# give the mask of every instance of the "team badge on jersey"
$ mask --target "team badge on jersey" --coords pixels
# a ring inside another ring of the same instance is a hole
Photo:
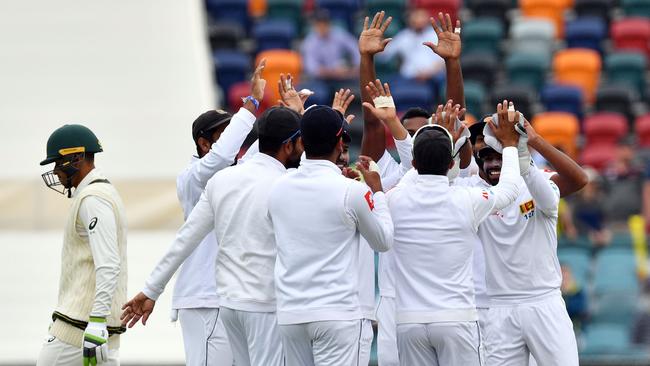
[[[371,211],[374,210],[374,202],[372,194],[369,190],[365,195],[364,197]]]
[[[534,210],[535,206],[533,199],[520,205],[520,210],[522,214],[525,214]]]

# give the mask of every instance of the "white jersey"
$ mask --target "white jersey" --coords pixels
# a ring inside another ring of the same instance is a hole
[[[329,161],[305,159],[297,170],[279,179],[272,189],[269,200],[269,212],[275,232],[277,247],[277,257],[275,271],[277,294],[278,324],[295,324],[329,320],[353,320],[363,318],[360,307],[358,282],[359,278],[358,256],[360,243],[359,234],[363,235],[373,249],[380,251],[387,251],[392,243],[393,228],[383,192],[372,194],[365,184],[343,177],[339,168]]]
[[[200,197],[209,179],[217,172],[231,165],[234,161],[241,146],[257,118],[247,109],[241,108],[231,119],[230,123],[219,138],[212,146],[210,151],[201,159],[193,156],[190,165],[177,176],[177,195],[183,209],[184,218],[187,219]],[[215,308],[219,306],[219,298],[214,277],[205,275],[208,273],[215,273],[215,263],[218,252],[218,245],[213,233],[209,233],[203,240],[199,246],[185,261],[178,274],[172,300],[172,309],[191,308]],[[176,318],[175,313],[172,318]]]
[[[517,151],[514,147],[504,149],[502,177],[499,185],[489,188],[477,188],[450,186],[447,176],[431,175],[418,175],[413,183],[397,186],[386,195],[394,224],[394,265],[396,282],[397,316],[397,323],[422,323],[460,321],[476,321],[478,317],[475,307],[472,262],[476,231],[480,223],[495,210],[506,206],[515,200],[518,195],[517,179],[519,175]]]
[[[209,181],[201,198],[180,230],[171,248],[156,267],[146,282],[144,294],[155,300],[162,292],[164,287],[180,264],[198,245],[202,238],[213,230],[221,247],[216,266],[217,284],[222,307],[251,312],[274,312],[276,308],[273,273],[276,257],[276,252],[273,229],[267,214],[267,206],[269,189],[278,178],[286,173],[286,169],[278,160],[262,153],[258,153],[245,163],[220,171]],[[204,276],[212,277],[210,273]]]

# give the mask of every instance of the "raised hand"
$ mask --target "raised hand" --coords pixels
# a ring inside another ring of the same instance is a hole
[[[309,95],[302,95],[293,87],[291,74],[287,74],[286,78],[284,74],[280,74],[280,80],[278,81],[278,85],[279,93],[281,98],[278,102],[282,105],[293,110],[302,115],[304,112],[304,104],[308,96]]]
[[[438,105],[435,115],[435,119],[436,123],[448,130],[452,136],[454,144],[460,138],[463,132],[467,127],[463,124],[457,125],[456,123],[458,116],[463,114],[465,112],[465,108],[461,109],[459,104],[453,105],[453,101],[451,99],[444,105]]]
[[[256,99],[261,102],[263,100],[265,87],[266,85],[266,80],[261,77],[261,74],[266,64],[266,59],[262,59],[256,68],[251,79],[251,95]]]
[[[392,97],[388,83],[381,84],[381,80],[377,79],[374,82],[370,82],[365,86],[366,90],[372,99],[374,104],[377,98],[385,99],[389,99],[390,103],[385,106],[377,106],[367,102],[363,102],[363,106],[367,108],[376,118],[386,123],[388,123],[396,120],[399,121],[394,104],[393,105]]]
[[[378,172],[370,169],[370,167],[373,162],[371,158],[366,156],[360,155],[359,160],[356,166],[358,170],[364,178],[364,181],[374,193],[382,190],[381,178]]]
[[[133,327],[142,317],[142,324],[145,325],[155,306],[155,301],[147,297],[144,293],[140,292],[132,299],[122,306],[123,313],[120,318],[123,325],[128,325],[129,328]]]
[[[332,108],[340,112],[344,116],[350,104],[354,99],[354,95],[352,94],[350,89],[341,89],[335,93],[334,99],[332,104]],[[347,123],[350,124],[355,116],[353,115],[349,115],[345,117]]]
[[[372,55],[382,52],[386,46],[393,38],[384,38],[384,33],[393,19],[389,16],[384,22],[385,12],[382,11],[375,14],[371,23],[369,25],[369,18],[365,16],[363,30],[360,35],[359,40],[359,50],[361,54]]]
[[[492,130],[495,136],[501,143],[504,147],[511,146],[517,146],[519,141],[519,134],[515,129],[515,124],[520,120],[520,113],[516,111],[514,121],[510,121],[508,117],[508,101],[504,100],[503,102],[497,104],[497,109],[498,127],[494,122],[490,116],[487,120],[487,123]]]
[[[456,59],[460,58],[461,50],[461,41],[460,32],[461,24],[460,20],[457,20],[455,28],[459,30],[456,34],[450,15],[447,12],[444,16],[441,12],[438,14],[439,26],[433,16],[430,20],[438,38],[438,44],[436,45],[431,42],[424,42],[423,44],[429,47],[437,54],[444,59]]]

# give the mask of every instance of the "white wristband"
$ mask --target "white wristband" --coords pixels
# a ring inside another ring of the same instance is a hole
[[[373,102],[376,108],[395,108],[395,105],[392,97],[390,96],[379,96],[375,98],[374,97]]]

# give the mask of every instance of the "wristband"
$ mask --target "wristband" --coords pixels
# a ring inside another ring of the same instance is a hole
[[[390,96],[379,96],[373,99],[373,104],[374,104],[376,108],[395,108],[395,105],[392,97]]]
[[[242,98],[242,102],[244,105],[247,101],[251,101],[255,107],[255,111],[256,110],[258,109],[260,104],[258,100],[251,95]]]

